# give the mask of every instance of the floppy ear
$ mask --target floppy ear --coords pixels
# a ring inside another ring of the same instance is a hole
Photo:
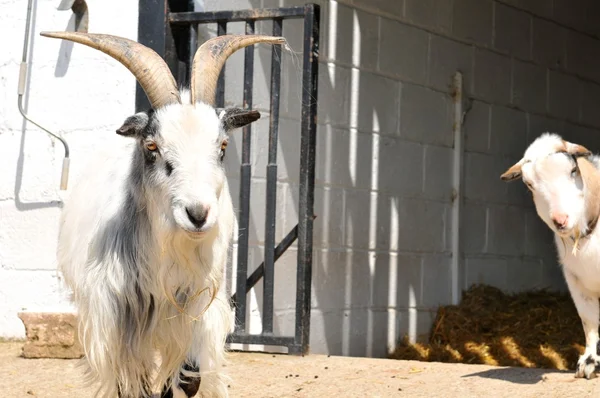
[[[522,174],[522,170],[523,160],[522,160],[512,166],[506,171],[502,174],[500,178],[504,181],[507,182],[512,181],[516,179],[521,178]]]
[[[591,151],[588,150],[588,149],[581,145],[572,143],[565,141],[566,152],[575,157],[586,157],[591,155]]]

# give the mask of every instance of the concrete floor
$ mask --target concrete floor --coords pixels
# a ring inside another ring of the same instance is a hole
[[[317,355],[302,357],[253,353],[232,353],[228,371],[233,380],[230,386],[231,397],[446,397],[593,397],[600,396],[600,379],[590,380],[574,379],[573,373],[534,369],[494,367],[479,365],[449,364],[362,358],[332,357]],[[79,384],[80,374],[74,360],[26,359],[19,357],[21,343],[0,343],[0,395],[4,398],[50,397],[54,398],[71,397],[87,398],[92,396],[92,389],[82,389]]]

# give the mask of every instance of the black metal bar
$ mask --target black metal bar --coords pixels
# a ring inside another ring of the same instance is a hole
[[[240,187],[240,203],[237,271],[236,276],[236,292],[245,292],[248,262],[249,209],[251,185],[251,125],[246,125],[243,129],[242,155]],[[252,105],[253,79],[254,51],[254,46],[245,47],[243,105],[244,109],[250,109]],[[237,297],[235,332],[239,332],[245,330],[246,322],[246,294],[239,294]],[[254,32],[254,23],[249,21],[246,25],[246,33],[250,34]]]
[[[197,41],[198,39],[198,24],[190,24],[189,29],[189,45],[190,49],[188,61],[188,69],[190,69],[189,66],[193,64],[193,59],[195,55],[195,53],[198,47]],[[188,74],[190,77],[187,79],[191,81],[191,72],[190,70]]]
[[[250,344],[266,345],[283,346],[291,346],[295,344],[294,337],[282,336],[257,335],[243,334],[230,334],[227,339],[227,343]]]
[[[219,76],[217,85],[216,102],[217,107],[224,107],[225,97],[225,67],[223,67],[221,71]],[[227,22],[229,21],[223,20],[219,20],[217,23],[217,35],[220,36],[227,34]]]
[[[299,216],[296,309],[296,332],[295,336],[297,345],[301,347],[301,352],[292,352],[303,354],[307,353],[309,349],[311,294],[313,227],[316,132],[317,102],[318,85],[317,84],[319,53],[319,33],[320,9],[318,5],[307,3],[304,24],[303,73],[302,90],[302,110],[300,154]]]
[[[165,59],[170,68],[172,73],[176,72],[176,59],[169,59],[169,55],[166,52],[168,36],[166,32],[170,32],[170,24],[167,23],[168,7],[168,0],[139,0],[138,4],[139,8],[138,15],[138,42],[152,49]],[[137,113],[151,108],[151,105],[145,93],[140,84],[136,82],[135,108]]]
[[[274,252],[276,227],[277,185],[277,147],[279,120],[280,90],[281,64],[281,45],[274,45],[272,50],[271,71],[270,115],[268,161],[266,173],[266,205],[265,232],[263,305],[262,318],[263,333],[273,333],[274,297]],[[282,36],[282,21],[279,17],[273,20],[273,36]]]
[[[205,23],[213,23],[219,20],[226,20],[229,22],[255,21],[272,19],[277,18],[283,18],[288,19],[304,17],[306,11],[302,5],[297,7],[262,9],[257,9],[230,11],[202,12],[188,12],[170,13],[167,20],[172,24]]]

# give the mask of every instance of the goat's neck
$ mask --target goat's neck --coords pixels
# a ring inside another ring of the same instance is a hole
[[[579,158],[578,163],[585,188],[584,192],[585,204],[585,215],[586,235],[590,234],[595,228],[600,216],[600,172],[596,169],[592,163],[585,159]]]

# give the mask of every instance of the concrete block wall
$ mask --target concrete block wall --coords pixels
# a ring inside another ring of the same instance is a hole
[[[464,257],[460,274],[460,289],[481,281],[510,291],[542,287],[564,289],[549,231],[538,219],[523,185],[502,183],[498,176],[521,156],[527,145],[543,131],[552,130],[598,151],[600,122],[594,110],[600,95],[597,59],[599,17],[596,6],[587,1],[457,0],[317,0],[321,7],[321,51],[320,55],[315,240],[311,332],[311,352],[382,357],[404,333],[414,339],[427,335],[438,305],[451,303],[451,226],[452,112],[449,84],[456,69],[463,71],[469,110],[465,119],[465,156]],[[63,196],[58,190],[62,148],[20,118],[16,108],[16,89],[22,42],[14,39],[0,57],[0,140],[4,162],[0,182],[0,337],[20,337],[25,333],[15,313],[22,308],[41,309],[67,306],[55,269],[57,223]],[[98,146],[119,138],[112,132],[134,109],[134,79],[118,62],[83,46],[73,46],[36,36],[40,29],[64,29],[70,22],[70,13],[56,11],[53,1],[39,0],[28,102],[29,112],[46,125],[65,134],[72,147],[72,181],[79,177],[83,159]],[[297,224],[302,22],[285,22],[283,30],[293,51],[284,53],[278,163],[279,167],[277,240]],[[254,104],[265,117],[253,126],[253,173],[250,244],[250,271],[262,261],[264,241],[265,156],[267,148],[270,48],[261,44],[255,54]],[[276,264],[276,333],[293,333],[296,250],[295,245]],[[137,38],[137,4],[119,5],[119,14],[113,13],[117,2],[90,0],[90,30]],[[197,10],[236,9],[300,5],[300,0],[196,0]],[[0,34],[19,39],[24,29],[25,5],[13,0],[0,0],[5,16],[0,18]],[[241,103],[243,51],[233,55],[226,68],[228,104]],[[232,138],[226,159],[232,194],[237,203],[241,141],[240,133]],[[260,332],[261,284],[250,295],[250,332]],[[270,23],[260,23],[256,32],[270,33]],[[236,247],[228,273],[235,275]],[[230,32],[243,32],[243,24],[232,24]],[[215,34],[210,26],[202,35]]]
[[[556,258],[551,233],[538,218],[526,189],[519,183],[503,184],[498,176],[521,157],[528,144],[544,131],[552,131],[600,151],[599,122],[594,119],[598,90],[594,53],[600,37],[593,21],[600,22],[600,15],[589,1],[560,2],[505,0],[321,0],[321,47],[320,52],[315,239],[311,351],[322,353],[383,356],[404,333],[413,339],[426,338],[438,305],[451,304],[451,216],[453,125],[450,85],[453,73],[459,69],[464,75],[467,114],[465,120],[463,255],[459,276],[460,290],[476,283],[488,283],[510,292],[545,287],[556,290],[566,289]],[[300,79],[301,25],[283,25],[294,53],[283,53],[284,81],[279,155],[280,179],[279,239],[297,223],[297,179]],[[275,300],[277,333],[293,333],[295,251],[276,265],[277,286]],[[206,1],[199,5],[201,10],[237,9],[299,5],[300,1],[250,0]],[[253,182],[263,189],[267,123],[254,126],[256,152]],[[251,242],[257,266],[262,259],[264,204],[253,203]],[[253,95],[268,100],[269,48],[255,65],[255,79],[262,82]],[[260,331],[261,286],[252,291],[249,330]],[[230,73],[227,81],[231,104],[241,102],[240,80]],[[235,178],[240,163],[231,159],[231,177]],[[242,57],[227,66],[241,70]],[[264,23],[257,31],[270,34],[270,26]],[[268,117],[268,102],[261,102],[263,114]]]

